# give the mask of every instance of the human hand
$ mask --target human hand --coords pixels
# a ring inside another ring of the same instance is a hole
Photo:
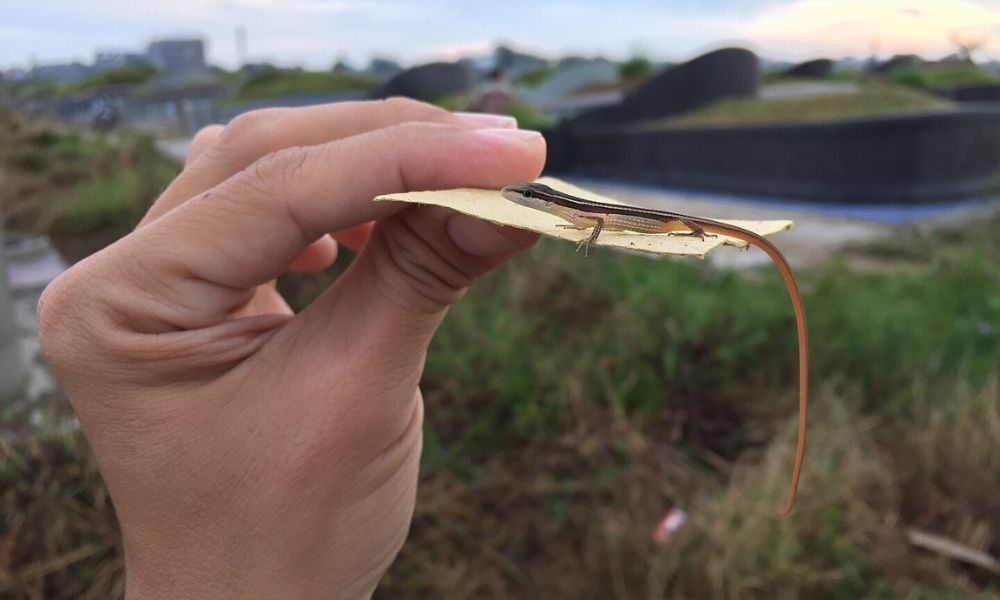
[[[441,209],[370,202],[375,195],[406,190],[502,186],[536,177],[546,151],[541,137],[484,116],[462,117],[413,101],[394,100],[263,111],[203,131],[194,141],[188,164],[133,233],[75,265],[46,289],[38,309],[42,347],[78,415],[114,501],[123,534],[128,597],[291,597],[368,597],[402,545],[411,519],[418,473],[423,407],[418,386],[428,342],[447,310],[474,279],[532,244],[536,235],[493,225]],[[346,244],[364,244],[352,265],[322,296],[296,316],[275,290],[272,281],[286,269],[319,270],[331,264],[337,249],[328,232]]]

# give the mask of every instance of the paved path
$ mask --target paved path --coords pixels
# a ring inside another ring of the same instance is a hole
[[[767,220],[776,219],[790,219],[795,223],[792,229],[774,236],[773,240],[794,267],[819,265],[846,243],[874,239],[891,234],[895,226],[868,221],[821,214],[777,206],[768,206],[742,201],[736,198],[670,191],[651,187],[579,181],[580,185],[610,197],[647,207],[712,218]],[[756,249],[745,251],[723,247],[708,256],[715,264],[740,267],[769,263],[769,256]]]
[[[859,85],[855,82],[845,81],[795,81],[762,86],[757,97],[766,100],[773,100],[856,93],[859,89]]]
[[[177,138],[159,139],[156,143],[157,148],[162,152],[182,162],[184,161],[192,140],[189,136],[184,138]]]

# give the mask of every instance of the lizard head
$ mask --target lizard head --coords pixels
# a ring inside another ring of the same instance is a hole
[[[549,199],[557,192],[551,188],[543,184],[528,182],[505,187],[501,191],[502,196],[506,199],[516,203],[527,207],[536,209],[543,208],[549,203]]]

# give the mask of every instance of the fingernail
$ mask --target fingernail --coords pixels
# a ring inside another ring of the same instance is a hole
[[[467,254],[478,257],[487,257],[501,255],[529,245],[537,238],[537,234],[516,228],[499,226],[485,221],[462,214],[456,214],[449,218],[446,228],[449,236],[457,248]]]
[[[517,122],[515,118],[510,116],[490,113],[455,112],[456,116],[470,125],[476,127],[501,128],[507,128],[509,129],[517,127]]]
[[[473,132],[474,134],[486,136],[494,138],[502,138],[510,140],[529,141],[534,141],[542,138],[541,134],[537,131],[521,129],[478,129]]]

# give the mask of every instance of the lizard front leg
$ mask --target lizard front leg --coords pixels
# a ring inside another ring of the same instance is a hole
[[[581,230],[593,227],[593,230],[589,238],[582,240],[577,247],[577,253],[582,246],[584,247],[585,257],[589,257],[589,247],[598,237],[603,230],[605,222],[603,217],[584,215],[575,215],[571,224],[560,224],[556,227],[568,229]],[[592,220],[592,224],[587,222]]]

